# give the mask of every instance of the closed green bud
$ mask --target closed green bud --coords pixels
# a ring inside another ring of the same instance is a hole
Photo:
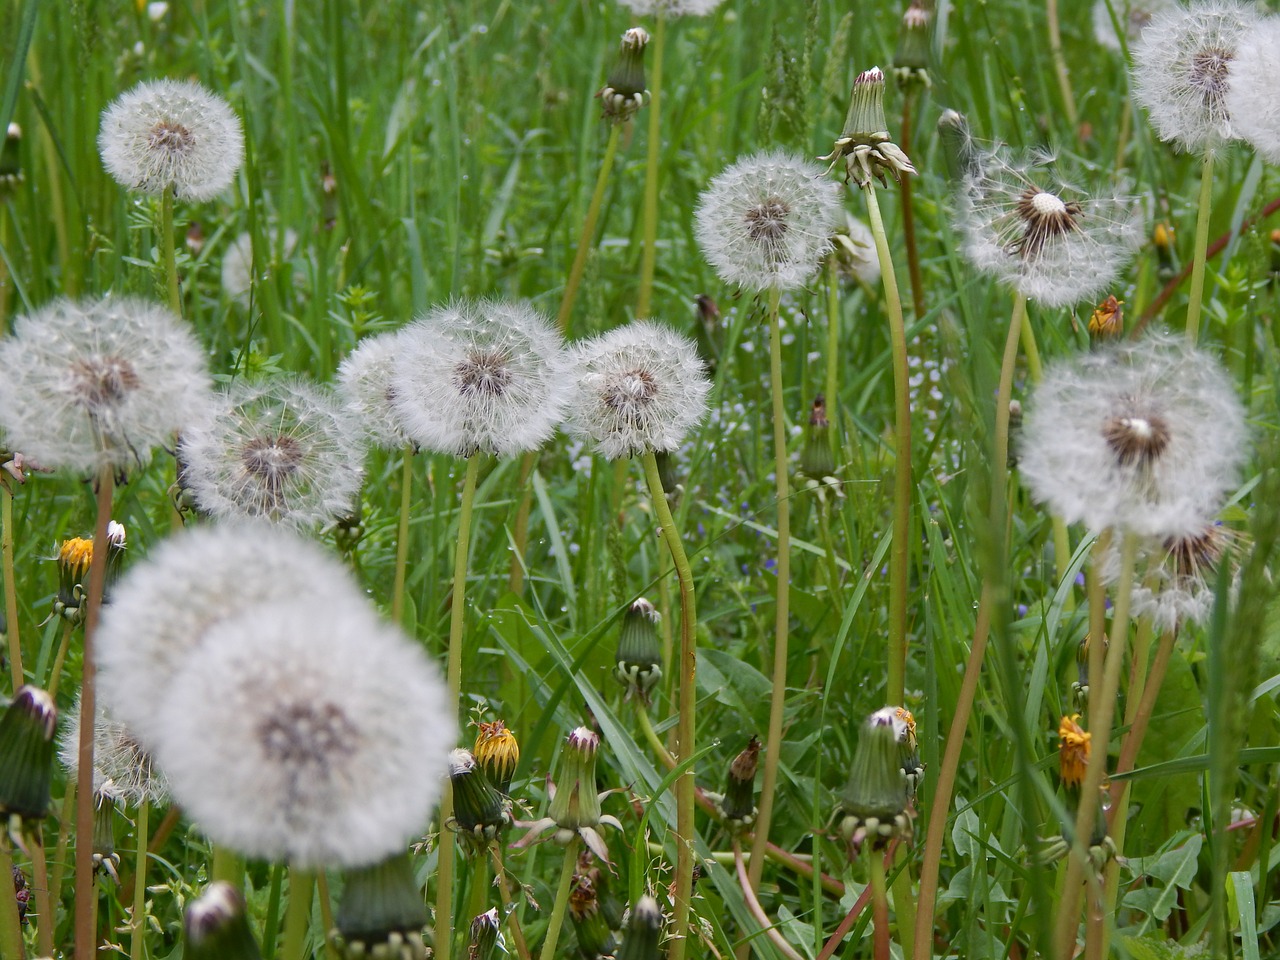
[[[217,881],[208,886],[203,894],[188,906],[184,921],[186,942],[183,954],[186,960],[261,960],[261,954],[251,932],[245,912],[245,903],[239,891],[229,883]]]
[[[831,447],[830,426],[826,411],[825,399],[822,394],[818,394],[813,403],[804,437],[804,443],[801,454],[801,470],[809,477],[819,479],[832,475],[836,469],[835,459]]]
[[[854,82],[843,132],[830,153],[820,159],[832,161],[833,166],[843,157],[846,165],[846,176],[864,188],[869,186],[873,177],[884,183],[886,173],[899,181],[902,175],[917,173],[909,158],[892,140],[888,132],[883,103],[885,80],[882,71],[877,67],[860,73]]]
[[[597,95],[602,100],[603,118],[616,123],[625,122],[649,102],[650,94],[646,87],[643,52],[649,41],[649,35],[643,28],[633,27],[622,35],[618,57],[609,73],[606,84]]]
[[[754,781],[758,766],[761,743],[758,737],[753,735],[746,746],[729,766],[725,792],[720,801],[721,814],[732,829],[743,829],[751,826],[755,819],[757,810],[754,797]]]
[[[466,839],[482,847],[498,837],[511,823],[510,801],[491,782],[472,754],[464,749],[454,749],[449,756],[449,773],[454,799],[453,821],[449,825]]]
[[[928,70],[930,54],[930,37],[932,16],[921,0],[912,0],[901,22],[894,62],[894,74],[900,86],[906,88],[928,88],[931,82]]]
[[[500,924],[498,910],[494,908],[475,917],[471,923],[469,933],[470,942],[467,960],[492,960],[499,942]]]
[[[626,689],[626,698],[635,696],[648,705],[651,692],[661,678],[662,647],[657,628],[661,616],[651,602],[644,598],[638,598],[624,614],[619,639],[614,676]]]
[[[408,853],[400,853],[372,866],[344,871],[345,886],[335,919],[340,950],[346,959],[370,957],[380,960],[424,960],[426,953],[422,932],[428,919],[421,891],[417,884]]]
[[[596,960],[600,957],[612,955],[615,947],[614,937],[600,905],[591,872],[579,873],[573,877],[568,904],[571,921],[576,933],[579,953],[585,960]]]
[[[565,742],[561,757],[561,772],[557,782],[557,789],[550,807],[549,816],[562,831],[576,832],[580,828],[598,826],[601,815],[600,802],[596,786],[595,760],[600,741],[599,736],[588,728],[580,726],[571,732]]]
[[[882,847],[893,837],[910,834],[910,819],[907,813],[908,789],[903,769],[903,746],[909,737],[909,728],[901,708],[885,707],[870,716],[860,731],[848,782],[842,794],[843,808],[842,831],[854,851],[859,851],[864,840],[871,839],[876,850]]]
[[[116,795],[110,780],[93,793],[94,811],[92,840],[93,846],[92,857],[95,873],[102,872],[115,883],[119,883],[118,869],[120,858],[115,849],[115,819]]]
[[[636,903],[631,910],[621,947],[616,955],[616,960],[659,960],[662,954],[660,943],[664,922],[664,918],[656,900],[652,896],[644,895]]]
[[[954,110],[948,109],[943,111],[938,121],[938,131],[942,146],[949,180],[958,184],[981,173],[981,161],[979,152],[972,138],[966,117]]]
[[[20,688],[0,719],[0,812],[32,819],[43,819],[48,809],[55,745],[53,740],[58,712],[48,692],[27,684]]]

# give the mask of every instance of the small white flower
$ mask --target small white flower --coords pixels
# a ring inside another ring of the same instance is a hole
[[[1280,98],[1275,95],[1280,82],[1280,17],[1270,16],[1257,25],[1240,43],[1235,61],[1231,64],[1231,83],[1227,95],[1227,104],[1235,133],[1250,142],[1257,152],[1272,164],[1280,164]]]
[[[1020,467],[1022,477],[1035,497],[1069,522],[1082,521],[1095,532],[1111,527],[1145,536],[1180,537],[1201,533],[1206,517],[1214,516],[1235,484],[1246,453],[1246,430],[1243,410],[1228,377],[1214,358],[1186,344],[1183,339],[1161,335],[1119,344],[1051,366],[1031,397],[1023,428]]]
[[[800,287],[816,273],[822,258],[832,247],[831,237],[842,222],[841,187],[825,177],[821,167],[798,156],[781,151],[754,154],[735,163],[713,179],[700,198],[696,213],[695,234],[703,255],[725,281],[755,292],[773,287],[785,290]]]
[[[360,592],[341,563],[320,546],[282,528],[261,522],[203,526],[162,541],[146,558],[131,565],[112,590],[111,603],[104,605],[95,647],[102,706],[134,732],[143,743],[151,747],[163,722],[160,712],[160,694],[213,625],[258,604],[292,598],[317,597],[360,599]]]
[[[363,601],[338,602],[313,597],[255,607],[211,627],[199,648],[184,662],[165,696],[155,755],[169,777],[174,797],[212,840],[248,856],[308,867],[360,867],[402,851],[409,839],[422,833],[443,786],[448,754],[457,739],[456,711],[436,670],[418,647],[376,617]]]
[[[570,428],[577,434],[592,437],[603,456],[610,460],[651,452],[672,452],[679,448],[688,432],[705,417],[710,386],[694,343],[664,325],[649,321],[636,321],[575,345],[572,354],[578,370],[579,390],[571,409]]]
[[[240,120],[225,101],[195,82],[164,80],[141,83],[124,93],[104,111],[98,141],[104,166],[114,179],[127,188],[157,195],[172,185],[178,197],[198,201],[209,200],[229,186],[243,161],[244,147]]]
[[[337,372],[337,386],[348,410],[364,429],[372,443],[386,449],[401,449],[412,442],[393,403],[393,380],[402,342],[399,330],[363,339],[341,363]]]
[[[0,424],[9,445],[47,467],[87,471],[108,465],[119,467],[148,461],[153,447],[171,444],[174,433],[205,414],[211,393],[204,352],[189,327],[163,307],[131,298],[109,298],[98,301],[57,300],[14,322],[12,334],[0,341]]]
[[[109,780],[113,794],[128,805],[136,806],[144,801],[157,806],[167,804],[169,795],[168,784],[148,753],[125,724],[116,719],[99,706],[94,731],[94,789],[98,790]],[[58,741],[59,759],[71,782],[77,780],[81,705],[78,695],[73,708],[64,714]]]
[[[1262,17],[1254,5],[1231,0],[1205,0],[1185,9],[1174,9],[1155,16],[1133,48],[1133,94],[1135,101],[1146,108],[1159,137],[1191,152],[1211,151],[1236,136],[1228,96],[1233,83],[1234,64],[1241,42],[1260,28]]]
[[[247,231],[238,235],[227,249],[222,262],[221,281],[224,293],[232,300],[242,305],[248,305],[254,274],[254,253],[252,236]],[[278,238],[273,235],[267,238],[271,246],[267,251],[259,250],[257,267],[260,274],[273,262],[278,241],[280,254],[285,261],[293,256],[298,240],[297,232],[286,227]]]
[[[560,335],[542,315],[526,303],[494,300],[459,301],[435,308],[400,332],[398,360],[390,383],[392,403],[410,437],[425,449],[467,458],[478,451],[503,457],[537,449],[551,437],[562,420],[571,391]]]
[[[712,13],[724,0],[619,0],[620,4],[637,15],[654,15],[661,14],[667,17],[692,16],[705,16]]]
[[[1158,14],[1181,8],[1177,0],[1111,0],[1110,8],[1107,0],[1095,0],[1092,12],[1094,35],[1098,44],[1118,52],[1122,49],[1112,19],[1112,8],[1124,34],[1126,45],[1131,46],[1140,38],[1143,31]]]
[[[179,445],[180,481],[201,511],[219,518],[263,518],[304,528],[342,518],[352,513],[361,487],[364,451],[357,428],[329,391],[301,379],[277,377],[262,380],[236,382],[215,404],[213,417],[184,432]]]
[[[1137,199],[1120,195],[1093,197],[1057,179],[1046,157],[1020,163],[999,152],[986,156],[975,174],[965,178],[959,199],[959,226],[965,237],[965,255],[976,268],[990,274],[1030,298],[1050,307],[1066,306],[1094,297],[1111,286],[1143,240],[1143,216]]]

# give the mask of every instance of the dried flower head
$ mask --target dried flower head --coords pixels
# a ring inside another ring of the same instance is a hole
[[[1159,137],[1193,153],[1214,150],[1237,135],[1228,97],[1234,82],[1234,66],[1241,42],[1261,27],[1262,16],[1253,4],[1230,0],[1204,0],[1187,8],[1173,8],[1152,18],[1133,47],[1132,83],[1134,100],[1146,108]]]
[[[1156,334],[1140,340],[1114,344],[1050,367],[1032,397],[1023,427],[1021,473],[1032,494],[1069,522],[1084,521],[1093,531],[1113,527],[1147,536],[1178,537],[1198,533],[1220,507],[1225,494],[1233,487],[1246,454],[1245,415],[1228,376],[1213,357],[1186,344],[1182,338]]]
[[[146,802],[156,806],[167,803],[169,795],[167,782],[163,774],[155,765],[150,754],[139,742],[125,724],[111,716],[105,708],[98,706],[94,729],[94,790],[107,789],[123,803],[133,806]],[[71,783],[77,780],[81,703],[78,695],[72,709],[65,715],[58,739],[58,757]]]
[[[1231,81],[1227,94],[1227,107],[1235,133],[1249,142],[1260,155],[1272,164],[1280,163],[1280,100],[1274,94],[1280,79],[1280,17],[1271,16],[1265,18],[1242,39],[1236,51],[1236,58],[1231,65]]]
[[[495,786],[503,793],[507,793],[519,763],[520,747],[514,732],[508,728],[502,719],[477,724],[478,729],[472,752],[475,758]]]
[[[456,737],[455,709],[437,672],[418,646],[378,619],[362,598],[308,596],[249,608],[208,628],[203,642],[186,659],[163,698],[154,754],[170,779],[174,796],[212,840],[249,856],[310,866],[364,866],[402,851],[407,840],[421,832],[439,796],[448,753]]]
[[[299,527],[309,527],[351,514],[362,483],[363,446],[356,426],[330,392],[299,378],[277,377],[254,381],[238,381],[219,397],[212,416],[182,434],[178,453],[182,466],[180,481],[201,511],[218,518],[262,518]]]
[[[1112,284],[1143,240],[1143,218],[1138,199],[1121,195],[1092,197],[1058,179],[1046,157],[1022,163],[999,151],[989,154],[964,181],[959,200],[959,226],[965,237],[965,254],[977,269],[991,274],[1028,297],[1050,307],[1064,306],[1095,297]]]
[[[412,443],[404,428],[393,401],[394,395],[393,380],[401,342],[399,331],[394,331],[362,339],[357,346],[341,363],[337,372],[337,387],[348,411],[361,426],[372,443],[385,449],[402,448]]]
[[[172,443],[173,434],[207,413],[210,383],[204,353],[190,329],[163,307],[132,298],[108,298],[97,301],[56,300],[14,322],[12,334],[0,341],[0,426],[10,446],[48,467],[88,471],[110,465],[119,468],[149,460],[152,448]]]
[[[96,647],[101,704],[151,749],[165,720],[161,711],[162,694],[212,626],[257,605],[292,598],[322,597],[360,599],[361,593],[340,561],[315,543],[265,523],[202,526],[161,542],[143,561],[132,564],[113,592],[112,602],[103,609]]]
[[[836,140],[832,151],[819,159],[832,161],[832,168],[842,157],[846,164],[846,179],[853,179],[861,188],[869,186],[873,177],[886,184],[886,173],[896,181],[904,175],[917,173],[910,160],[889,134],[883,104],[885,81],[883,72],[876,66],[857,75],[853,84],[848,112],[841,136]]]
[[[1110,0],[1095,0],[1092,12],[1092,17],[1095,41],[1100,45],[1117,52],[1121,51],[1121,43],[1117,33],[1116,23],[1124,37],[1125,45],[1130,47],[1138,41],[1142,33],[1156,15],[1180,8],[1179,0]],[[1111,17],[1114,9],[1115,23]]]
[[[571,408],[569,426],[574,433],[594,439],[601,454],[609,460],[650,452],[676,451],[688,433],[706,414],[706,400],[710,387],[694,342],[662,324],[650,321],[636,321],[575,345],[572,352],[579,389]]]
[[[482,451],[501,457],[537,449],[551,437],[561,421],[571,393],[561,337],[548,320],[527,303],[497,300],[457,301],[431,310],[401,332],[399,358],[391,381],[392,401],[409,436],[426,449],[465,458]]]
[[[831,249],[831,236],[842,221],[840,187],[825,177],[821,168],[798,156],[782,151],[756,153],[729,166],[702,192],[696,213],[695,232],[700,249],[724,281],[755,291],[771,288],[790,289],[800,287],[816,273],[822,257]]]
[[[172,186],[177,197],[198,201],[209,200],[229,186],[244,159],[244,144],[240,120],[225,101],[195,82],[165,80],[140,83],[119,97],[103,113],[98,143],[104,166],[117,182],[129,189],[157,194]]]
[[[683,16],[705,16],[711,14],[724,0],[619,0],[620,4],[632,12],[641,15],[656,15],[668,18]]]

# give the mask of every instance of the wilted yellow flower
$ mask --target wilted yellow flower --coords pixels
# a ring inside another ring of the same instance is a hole
[[[490,722],[480,722],[472,754],[490,779],[503,793],[507,792],[519,762],[520,750],[518,741],[514,733],[500,719]]]
[[[1078,723],[1080,713],[1062,717],[1059,729],[1060,745],[1059,749],[1060,771],[1061,780],[1067,787],[1078,789],[1083,782],[1091,751],[1091,734],[1083,729]]]

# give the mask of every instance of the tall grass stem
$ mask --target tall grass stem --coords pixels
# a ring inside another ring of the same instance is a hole
[[[1193,345],[1198,339],[1205,280],[1209,226],[1212,209],[1212,191],[1215,154],[1213,150],[1207,150],[1202,163],[1190,289],[1186,323],[1186,339]]]
[[[8,654],[10,663],[11,693],[15,693],[25,682],[20,639],[20,626],[14,567],[14,537],[13,496],[6,480],[0,480],[0,561],[3,565],[3,583],[5,595],[5,608]]]
[[[638,293],[635,319],[642,319],[650,316],[652,291],[656,265],[656,243],[661,144],[660,110],[663,58],[666,28],[664,8],[659,4],[651,44],[650,92],[648,136],[642,229],[643,243],[640,284]]]
[[[414,450],[412,444],[407,444],[402,451],[402,461],[400,498],[391,619],[398,626],[403,626],[403,616],[410,529],[410,515],[412,503],[413,469]]]
[[[613,165],[624,123],[612,123],[604,155],[582,229],[574,259],[558,312],[558,324],[562,333],[568,336],[573,308],[589,254],[594,247],[595,228]]]

